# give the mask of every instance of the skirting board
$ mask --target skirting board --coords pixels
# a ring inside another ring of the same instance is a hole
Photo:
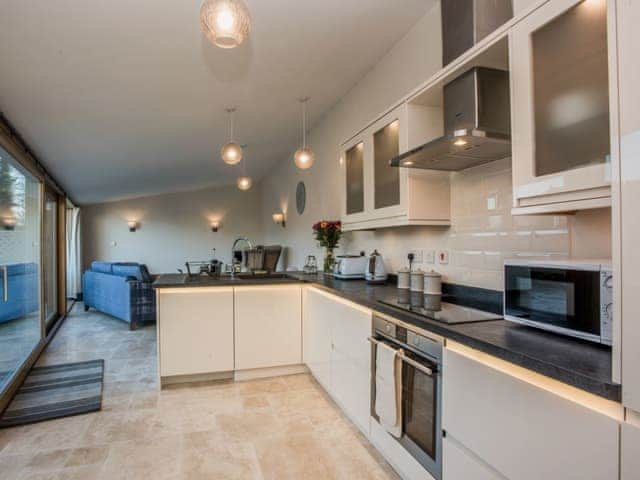
[[[182,375],[169,376],[161,377],[160,380],[161,387],[168,385],[194,383],[209,382],[223,380],[231,380],[234,378],[233,371],[229,371],[227,372],[205,373],[200,374]]]
[[[168,385],[209,382],[225,380],[231,380],[240,381],[288,375],[299,374],[308,372],[308,368],[302,364],[293,365],[263,368],[238,371],[207,373],[187,375],[166,376],[160,378],[161,387]]]
[[[263,378],[297,374],[306,373],[310,370],[305,365],[302,364],[273,367],[234,371],[234,380],[238,381],[242,381]]]

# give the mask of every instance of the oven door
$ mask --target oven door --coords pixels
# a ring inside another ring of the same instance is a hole
[[[600,317],[600,271],[535,266],[505,265],[505,318],[510,320],[593,341],[600,341],[601,336]]]
[[[414,351],[406,345],[401,345],[387,338],[378,337],[371,339],[373,353],[372,370],[372,390],[371,415],[375,421],[380,422],[375,410],[375,373],[376,344],[383,342],[397,350],[400,358],[403,362],[402,379],[402,436],[398,438],[392,437],[398,442],[436,479],[441,479],[442,461],[441,396],[441,377],[437,363]]]

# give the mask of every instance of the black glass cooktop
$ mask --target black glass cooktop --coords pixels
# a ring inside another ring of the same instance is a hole
[[[450,324],[457,324],[496,320],[503,319],[498,315],[473,308],[450,303],[446,302],[446,296],[438,295],[425,295],[420,292],[411,292],[403,290],[398,290],[398,298],[394,301],[380,301],[380,303],[390,306],[422,316],[428,319]]]

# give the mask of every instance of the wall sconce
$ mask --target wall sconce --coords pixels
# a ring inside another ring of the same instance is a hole
[[[281,225],[284,229],[286,226],[286,221],[284,213],[274,213],[272,216],[273,220],[276,225]]]
[[[212,221],[211,224],[211,231],[215,233],[218,232],[218,231],[220,227],[220,222],[218,221]]]
[[[130,220],[127,222],[129,229],[129,231],[132,232],[136,232],[136,231],[138,227],[138,222],[134,220]]]
[[[17,219],[14,217],[3,217],[2,222],[4,230],[11,231],[15,230],[15,227],[17,223]]]

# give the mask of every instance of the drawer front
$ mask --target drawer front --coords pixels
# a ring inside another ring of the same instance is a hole
[[[538,480],[542,478],[556,478],[566,480],[610,480],[618,477],[619,424],[613,419],[551,393],[445,348],[443,390],[443,428],[465,447],[508,478],[522,480]]]

